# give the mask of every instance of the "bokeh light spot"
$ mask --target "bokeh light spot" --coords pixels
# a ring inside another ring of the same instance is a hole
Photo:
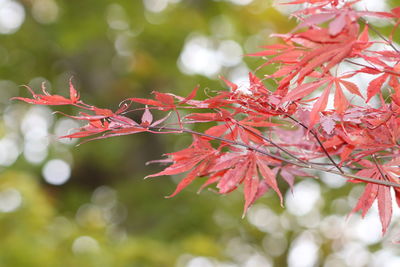
[[[59,8],[57,4],[54,0],[34,0],[33,3],[32,10],[32,14],[36,21],[43,24],[49,24],[54,22],[58,19],[59,13]]]
[[[16,140],[12,138],[4,137],[6,138],[1,139],[0,142],[0,165],[3,166],[9,166],[13,164],[16,160],[18,157],[20,153]]]
[[[213,44],[211,39],[205,36],[194,36],[196,37],[189,38],[186,42],[183,49],[178,62],[178,66],[183,73],[190,74],[198,74],[209,77],[213,77],[215,75],[219,72],[221,68],[221,64],[218,59],[217,52],[213,48]]]
[[[48,161],[43,168],[42,173],[44,178],[47,183],[54,185],[61,185],[65,183],[70,178],[71,172],[71,168],[69,164],[62,160],[58,159],[54,159],[49,161]]]
[[[20,3],[13,1],[7,0],[4,0],[0,1],[0,33],[3,34],[11,34],[16,32],[20,27],[24,21],[25,19],[25,11],[23,7]]]
[[[315,182],[311,180],[305,180],[295,185],[293,195],[289,190],[286,196],[286,205],[289,212],[295,215],[301,216],[306,214],[316,207],[317,200],[322,200],[320,196],[320,186]]]
[[[215,266],[212,261],[207,258],[203,257],[195,257],[190,260],[189,261],[186,265],[186,267],[213,267]]]
[[[11,188],[10,188],[0,192],[0,212],[11,212],[16,210],[21,205],[22,201],[22,197],[20,193],[20,192],[15,189]]]
[[[241,5],[247,5],[253,2],[253,0],[230,0],[230,2],[234,3],[232,4]]]
[[[312,235],[305,233],[296,239],[293,243],[289,251],[288,264],[289,267],[304,267],[315,266],[315,264],[318,259],[318,247],[314,240],[313,241]]]
[[[89,236],[81,236],[77,238],[76,238],[73,243],[72,246],[72,251],[77,254],[81,254],[92,253],[98,252],[100,249],[98,242],[93,238]]]

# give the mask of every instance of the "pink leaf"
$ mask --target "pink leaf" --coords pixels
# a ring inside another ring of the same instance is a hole
[[[152,123],[153,119],[153,117],[147,106],[146,106],[145,110],[142,116],[141,123],[142,126],[148,126]]]
[[[329,25],[329,33],[331,36],[335,36],[341,32],[345,26],[346,24],[346,13],[342,13],[332,21]]]

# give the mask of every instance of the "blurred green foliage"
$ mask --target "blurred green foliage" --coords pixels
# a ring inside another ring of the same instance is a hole
[[[342,185],[335,189],[328,188],[325,183],[312,181],[320,189],[317,201],[307,214],[296,216],[280,207],[276,196],[270,192],[253,208],[245,219],[241,219],[243,200],[239,192],[224,197],[206,190],[196,195],[199,183],[193,185],[172,199],[163,198],[173,191],[178,177],[165,177],[143,180],[144,176],[159,171],[161,167],[154,165],[145,166],[145,162],[160,158],[162,154],[180,149],[190,141],[190,137],[182,135],[160,136],[142,134],[86,143],[78,147],[59,142],[55,136],[65,134],[67,130],[61,127],[62,115],[52,115],[50,110],[7,101],[12,96],[29,96],[27,90],[17,85],[26,84],[39,91],[42,81],[51,92],[66,96],[70,77],[86,102],[102,107],[115,109],[121,100],[130,97],[149,97],[153,90],[187,95],[197,83],[201,85],[200,98],[213,91],[223,89],[224,85],[217,79],[218,74],[236,76],[256,67],[261,63],[260,59],[245,57],[242,62],[224,65],[214,75],[186,74],[179,68],[179,59],[187,42],[196,36],[206,37],[216,48],[224,40],[233,41],[240,45],[244,54],[257,51],[259,46],[276,42],[269,34],[273,32],[289,32],[296,23],[279,12],[266,0],[243,1],[249,5],[236,5],[242,1],[181,0],[128,0],[66,1],[44,0],[7,1],[17,3],[24,9],[23,23],[9,34],[0,34],[0,106],[4,120],[0,122],[0,155],[2,170],[0,177],[0,266],[229,266],[288,266],[290,248],[304,235],[317,245],[317,260],[325,266],[357,266],[330,255],[344,246],[343,228],[331,227],[340,234],[332,237],[322,228],[331,221],[342,222],[356,198],[357,188]],[[51,159],[61,159],[73,167],[70,179],[62,185],[49,184],[43,178],[44,167]],[[46,139],[32,139],[28,129],[47,120]],[[42,142],[47,154],[29,156],[29,147]],[[4,161],[4,152],[15,150],[18,156],[17,160]],[[44,121],[29,122],[35,114],[47,119]],[[324,222],[321,217],[333,214],[339,215]],[[363,246],[375,245],[380,239]],[[162,3],[169,3],[161,11]],[[64,112],[75,112],[61,107]],[[282,182],[282,191],[288,190]],[[0,2],[0,12],[4,2]]]

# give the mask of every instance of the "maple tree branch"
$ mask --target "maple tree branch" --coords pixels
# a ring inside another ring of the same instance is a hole
[[[298,120],[293,117],[289,115],[287,115],[287,117],[294,121],[310,132],[314,137],[317,141],[324,153],[332,163],[339,171],[340,173],[344,174],[344,172],[337,164],[325,148],[318,136],[314,131]]]
[[[385,69],[381,70],[377,68],[374,66],[368,66],[364,64],[355,62],[348,59],[346,59],[343,61],[359,66],[369,68],[374,70],[378,72],[381,72],[391,74],[398,76],[400,76],[400,73],[398,72],[393,71]]]
[[[359,19],[365,24],[369,26],[370,29],[374,32],[383,40],[389,45],[398,53],[400,54],[400,51],[394,46],[393,42],[390,41],[384,36],[372,25],[366,20],[364,18],[360,17]]]
[[[380,173],[380,174],[382,177],[382,179],[387,179],[386,175],[385,175],[380,167],[376,158],[375,154],[372,154],[372,158],[376,167]]]
[[[305,164],[297,162],[294,162],[281,156],[275,155],[260,149],[244,143],[227,139],[220,137],[214,136],[188,129],[182,128],[158,127],[149,127],[139,126],[147,129],[160,130],[165,130],[174,131],[177,133],[181,132],[184,133],[188,133],[196,135],[205,137],[227,143],[244,147],[250,150],[252,150],[264,155],[274,158],[299,167],[311,169],[339,175],[349,180],[354,179],[368,183],[372,183],[392,187],[400,188],[400,184],[388,181],[382,180],[378,180],[366,177],[363,177],[348,173],[344,173],[343,171],[337,171],[330,169],[318,166],[313,166],[310,164]]]
[[[299,158],[289,151],[281,146],[277,144],[270,139],[264,136],[257,133],[245,126],[238,124],[241,127],[247,131],[248,131],[254,135],[264,140],[269,143],[275,147],[288,155],[293,158],[304,164],[310,164],[305,161]]]

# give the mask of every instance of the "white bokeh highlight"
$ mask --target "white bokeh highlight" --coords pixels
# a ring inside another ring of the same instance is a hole
[[[318,259],[318,252],[319,248],[318,244],[314,240],[313,236],[308,233],[304,233],[295,240],[293,242],[289,252],[288,261],[288,267],[304,267],[315,266]]]
[[[287,192],[286,197],[286,206],[289,212],[295,215],[300,216],[305,215],[313,209],[318,209],[317,203],[320,199],[322,202],[320,188],[319,184],[314,181],[310,180],[305,180],[298,183],[294,186],[293,194],[289,191]]]
[[[95,253],[99,251],[100,249],[100,247],[97,241],[93,238],[89,236],[81,236],[77,238],[76,238],[73,243],[72,246],[72,251],[76,254],[80,254]]]
[[[181,1],[179,0],[143,0],[144,5],[146,9],[147,10],[154,13],[159,13],[163,11],[167,8],[170,3],[177,3]]]
[[[44,166],[42,172],[44,178],[47,183],[54,185],[61,185],[68,181],[70,177],[71,173],[71,168],[69,164],[64,161],[60,159],[55,159],[48,161]]]
[[[23,23],[25,19],[25,11],[22,5],[19,3],[15,1],[7,0],[0,0],[0,34],[11,34],[16,32],[20,28]]]
[[[56,22],[59,16],[59,8],[57,4],[54,0],[35,0],[34,2],[33,0],[32,10],[32,14],[35,20],[43,24],[50,24]]]
[[[178,62],[178,66],[181,71],[182,72],[189,75],[194,75],[196,74],[205,76],[211,78],[213,78],[220,73],[223,67],[232,67],[236,66],[242,62],[242,55],[243,51],[240,45],[236,42],[232,40],[226,40],[218,41],[203,35],[193,35],[187,39],[179,58]]]
[[[22,203],[22,197],[19,191],[13,188],[9,188],[0,192],[0,212],[9,213],[7,212],[12,212],[18,209]]]
[[[20,150],[16,139],[10,136],[7,136],[1,139],[0,140],[0,166],[9,166],[13,164],[17,159],[20,153]]]

